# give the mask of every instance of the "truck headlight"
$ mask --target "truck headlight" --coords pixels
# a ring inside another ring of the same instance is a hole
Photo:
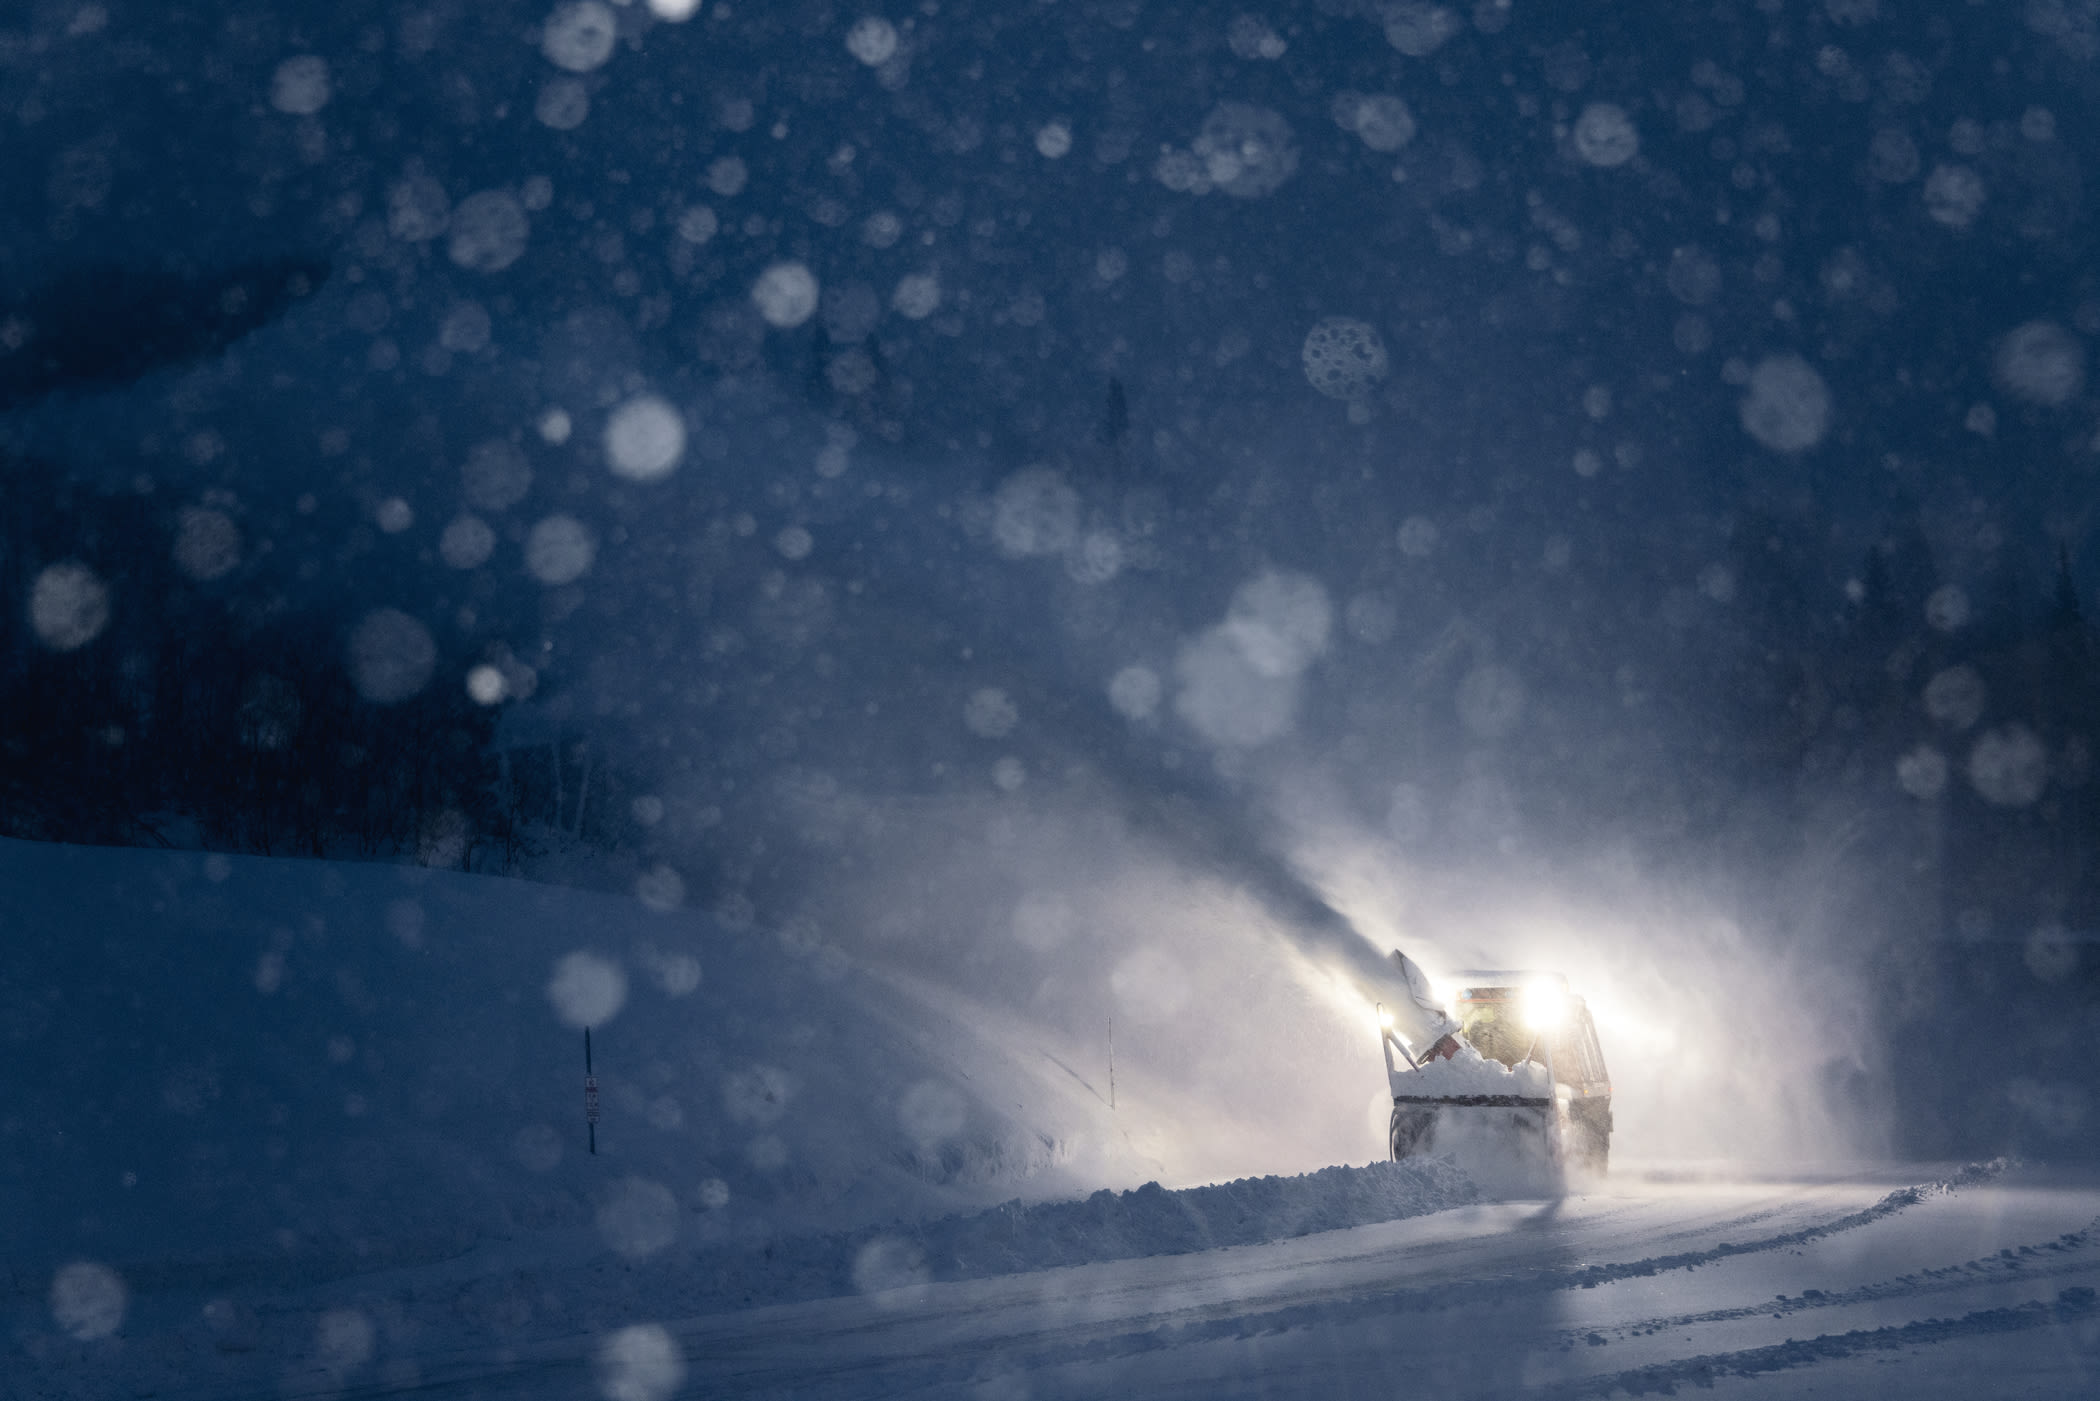
[[[1566,996],[1559,987],[1551,984],[1534,984],[1524,989],[1520,1003],[1522,1016],[1529,1027],[1540,1032],[1556,1029],[1566,1017]]]

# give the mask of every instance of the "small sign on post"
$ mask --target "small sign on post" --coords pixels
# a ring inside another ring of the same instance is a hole
[[[585,1034],[586,1068],[585,1099],[585,1114],[588,1128],[590,1153],[595,1156],[595,1127],[599,1118],[599,1093],[592,1069],[590,1030],[587,1026]]]

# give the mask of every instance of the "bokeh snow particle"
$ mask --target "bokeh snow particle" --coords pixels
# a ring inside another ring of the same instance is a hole
[[[1308,332],[1301,349],[1301,360],[1307,380],[1319,393],[1336,399],[1353,400],[1363,397],[1388,372],[1388,354],[1378,331],[1367,322],[1348,317],[1332,316],[1324,318]]]
[[[1299,156],[1291,126],[1279,112],[1247,103],[1230,101],[1218,104],[1208,116],[1192,145],[1192,152],[1209,185],[1237,198],[1258,198],[1276,191],[1296,172]]]
[[[1383,153],[1396,151],[1412,142],[1417,130],[1416,120],[1403,100],[1391,94],[1364,94],[1345,90],[1330,102],[1330,113],[1340,127],[1357,135],[1367,148]]]
[[[993,785],[1002,792],[1011,793],[1019,791],[1026,783],[1028,774],[1026,764],[1016,756],[1007,755],[993,762],[990,775]]]
[[[1105,584],[1121,573],[1124,561],[1123,543],[1114,531],[1094,529],[1079,538],[1065,556],[1066,574],[1076,582],[1089,585]]]
[[[661,1184],[635,1175],[621,1179],[598,1208],[594,1220],[601,1238],[614,1251],[628,1260],[642,1260],[670,1246],[677,1237],[680,1211],[674,1195]]]
[[[863,1245],[856,1253],[851,1272],[853,1286],[860,1294],[873,1296],[872,1301],[880,1307],[897,1307],[909,1301],[909,1296],[900,1296],[896,1291],[921,1289],[932,1280],[922,1249],[911,1241],[893,1237],[877,1237]]]
[[[1957,665],[1939,671],[1928,682],[1923,692],[1923,701],[1928,715],[1937,723],[1956,732],[1966,730],[1980,720],[1987,703],[1986,685],[1978,672],[1968,665]]]
[[[121,1326],[128,1304],[128,1291],[117,1271],[97,1262],[78,1261],[62,1266],[54,1275],[48,1300],[55,1323],[70,1336],[79,1341],[91,1341],[111,1335]]]
[[[238,566],[241,555],[240,531],[232,518],[222,510],[188,506],[180,512],[173,554],[177,567],[194,582],[207,582],[222,577]]]
[[[1274,570],[1264,572],[1235,591],[1222,631],[1253,670],[1265,677],[1296,676],[1326,649],[1334,613],[1326,589],[1316,580],[1305,574]]]
[[[440,326],[437,344],[448,352],[463,354],[477,353],[487,348],[491,341],[492,323],[487,309],[477,301],[463,301],[450,308]]]
[[[1071,151],[1073,137],[1069,125],[1061,121],[1052,121],[1038,128],[1035,134],[1034,143],[1038,153],[1046,159],[1053,160],[1061,159]]]
[[[644,393],[626,401],[609,416],[603,439],[609,467],[616,475],[636,482],[658,481],[676,469],[684,454],[687,432],[677,409],[659,396]]]
[[[40,571],[33,583],[28,611],[30,624],[39,642],[54,651],[74,651],[88,644],[103,632],[110,619],[111,601],[109,588],[89,567],[76,561],[62,561]]]
[[[1674,248],[1665,277],[1665,284],[1673,297],[1687,306],[1701,306],[1712,302],[1721,290],[1723,276],[1720,264],[1702,248],[1694,245]]]
[[[532,470],[523,450],[506,438],[490,438],[475,444],[469,451],[461,470],[463,492],[469,504],[481,510],[500,512],[522,500],[529,492],[533,477]]]
[[[347,652],[352,681],[361,697],[375,704],[395,704],[419,694],[431,679],[437,660],[437,647],[428,629],[417,619],[397,609],[385,608],[366,613],[350,634]]]
[[[558,1166],[564,1154],[562,1135],[550,1125],[537,1123],[519,1129],[512,1141],[512,1151],[520,1165],[535,1173],[546,1173]]]
[[[784,527],[775,537],[774,548],[786,560],[798,562],[808,557],[814,549],[814,537],[808,529],[798,525]]]
[[[1611,168],[1625,164],[1639,153],[1639,132],[1626,111],[1615,103],[1589,103],[1578,116],[1572,134],[1574,149],[1581,160],[1594,167]]]
[[[1079,532],[1080,498],[1058,473],[1048,468],[1030,468],[1014,474],[1001,484],[994,497],[992,530],[998,548],[1008,559],[1064,554]]]
[[[740,156],[726,155],[711,161],[706,170],[705,183],[712,192],[724,198],[734,197],[746,187],[749,179],[749,166]]]
[[[720,1210],[728,1205],[731,1194],[727,1183],[719,1178],[707,1178],[700,1182],[696,1194],[702,1206],[711,1211]]]
[[[1393,48],[1410,57],[1419,58],[1430,56],[1462,30],[1462,22],[1450,8],[1411,0],[1381,7],[1386,37]]]
[[[337,1378],[364,1366],[374,1356],[375,1330],[369,1316],[355,1308],[339,1308],[323,1312],[315,1324],[315,1355],[323,1370]]]
[[[937,1080],[925,1079],[913,1083],[900,1098],[897,1112],[899,1121],[906,1134],[922,1152],[930,1152],[962,1132],[967,1119],[967,1101],[954,1088]]]
[[[1888,127],[1876,131],[1869,144],[1868,173],[1872,179],[1885,184],[1903,184],[1916,177],[1921,167],[1921,159],[1916,143],[1908,133],[1900,128]]]
[[[878,67],[890,61],[897,53],[899,42],[897,31],[891,21],[878,16],[864,16],[853,24],[846,35],[845,44],[848,51],[856,60],[869,67]]]
[[[1252,14],[1241,14],[1232,20],[1227,29],[1227,43],[1235,56],[1248,61],[1274,60],[1281,58],[1288,48],[1288,44],[1266,21]]]
[[[428,914],[418,900],[404,898],[389,902],[384,915],[384,922],[389,932],[407,949],[420,949],[425,943],[424,930]]]
[[[1012,732],[1019,720],[1019,709],[1003,689],[987,687],[973,692],[966,702],[963,711],[964,723],[971,733],[983,738],[1001,738]]]
[[[681,23],[690,19],[698,10],[701,0],[647,0],[647,7],[656,18],[673,23]]]
[[[1508,667],[1488,662],[1471,670],[1460,683],[1456,698],[1458,715],[1465,730],[1479,738],[1489,740],[1502,738],[1515,729],[1523,714],[1526,702],[1526,692],[1521,679]]]
[[[1974,223],[1986,201],[1986,188],[1980,175],[1969,166],[1957,163],[1937,165],[1927,178],[1924,189],[1924,201],[1929,217],[1943,226],[1964,231]]]
[[[781,262],[766,268],[752,287],[751,297],[766,322],[775,328],[788,329],[801,325],[816,312],[819,302],[819,287],[817,279],[807,266],[798,262]]]
[[[596,541],[589,528],[572,516],[557,514],[542,519],[534,526],[527,539],[525,557],[528,572],[541,583],[551,586],[570,584],[589,571],[595,559]]]
[[[627,993],[627,976],[619,964],[591,952],[577,951],[563,956],[557,962],[544,991],[563,1024],[579,1029],[604,1023],[618,1013],[625,1001]]]
[[[2081,959],[2080,943],[2060,924],[2047,923],[2031,931],[2024,942],[2023,960],[2029,970],[2038,980],[2048,983],[2062,982],[2075,972]]]
[[[2040,798],[2047,784],[2049,767],[2046,749],[2034,732],[2023,725],[2015,724],[1985,732],[1971,750],[1967,774],[1978,795],[1991,805],[2005,807],[2027,807]]]
[[[1966,591],[1958,584],[1948,583],[1934,590],[1926,600],[1924,608],[1925,621],[1937,632],[1952,633],[1967,625],[1972,615],[1972,607]]]
[[[931,315],[941,305],[942,293],[938,277],[931,273],[907,274],[899,280],[891,298],[891,307],[909,320],[922,320]]]
[[[726,1112],[736,1121],[760,1125],[771,1124],[785,1113],[798,1088],[795,1078],[785,1070],[771,1065],[755,1064],[725,1075],[722,1081],[722,1095]]]
[[[283,60],[274,71],[269,100],[275,110],[286,115],[311,116],[321,111],[331,99],[332,87],[329,66],[325,58],[315,55],[300,55]]]
[[[1750,372],[1747,388],[1738,406],[1742,428],[1763,445],[1776,452],[1792,454],[1804,452],[1820,443],[1830,427],[1833,407],[1830,392],[1821,374],[1803,358],[1792,353],[1763,358]]]
[[[1143,665],[1133,664],[1121,668],[1109,682],[1108,693],[1111,705],[1126,718],[1135,721],[1148,719],[1156,710],[1163,693],[1163,684],[1157,672]]]
[[[708,206],[694,206],[681,213],[676,225],[678,236],[686,242],[698,246],[708,243],[718,233],[720,226],[719,218]]]
[[[663,1327],[654,1323],[626,1326],[610,1334],[600,1343],[595,1361],[599,1392],[605,1401],[667,1401],[682,1385],[687,1371],[684,1357],[675,1338]],[[673,0],[652,0],[653,7]]]
[[[383,499],[374,509],[374,522],[384,534],[399,534],[413,527],[415,516],[412,506],[403,498],[395,496]]]
[[[1896,764],[1896,779],[1906,793],[1919,800],[1930,800],[1939,796],[1945,789],[1949,775],[1949,766],[1946,757],[1937,749],[1928,745],[1919,745],[1901,757]]]
[[[589,91],[580,79],[572,77],[553,78],[542,85],[536,97],[534,111],[536,119],[551,130],[567,132],[577,129],[587,120],[590,109]]]
[[[453,264],[474,272],[493,273],[509,267],[525,253],[530,233],[530,220],[517,196],[505,190],[484,190],[468,196],[453,210],[449,228],[448,254]]]
[[[702,979],[702,970],[699,960],[690,954],[679,953],[667,954],[650,951],[646,957],[646,962],[652,977],[664,994],[674,998],[688,996],[700,986]]]
[[[465,570],[478,567],[490,558],[496,543],[496,536],[492,526],[473,514],[462,514],[449,522],[440,536],[439,549],[440,558],[451,568]]]
[[[1402,554],[1411,558],[1426,558],[1436,550],[1440,537],[1440,530],[1432,520],[1422,515],[1414,515],[1407,518],[1396,533],[1396,543]]]
[[[541,34],[541,52],[548,61],[572,73],[589,72],[603,65],[611,55],[617,37],[617,21],[611,9],[599,0],[573,0],[558,7],[544,23]]]
[[[2001,339],[1993,359],[1994,378],[2007,393],[2033,404],[2046,407],[2061,407],[2079,394],[2085,382],[2085,352],[2082,343],[2066,329],[2048,320],[2035,320],[2022,325]]]
[[[637,875],[634,888],[637,899],[648,908],[661,912],[668,912],[678,909],[684,902],[686,891],[685,882],[677,870],[666,864],[659,863]]]
[[[1176,659],[1176,713],[1210,744],[1231,748],[1250,748],[1276,739],[1293,727],[1299,699],[1296,674],[1274,675],[1256,670],[1223,627],[1216,627],[1183,646]]]
[[[1190,1005],[1193,993],[1187,968],[1174,955],[1156,947],[1145,947],[1124,958],[1111,973],[1110,984],[1119,1006],[1138,1023],[1157,1023],[1171,1019]]]
[[[388,228],[392,237],[405,242],[416,243],[427,242],[441,236],[449,225],[451,214],[450,200],[442,185],[427,174],[413,173],[397,181],[388,192]]]

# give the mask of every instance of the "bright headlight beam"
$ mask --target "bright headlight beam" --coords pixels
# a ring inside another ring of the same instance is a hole
[[[1521,1010],[1526,1025],[1538,1031],[1552,1030],[1560,1025],[1566,1014],[1566,997],[1559,988],[1550,984],[1533,984],[1524,989],[1521,1000]]]

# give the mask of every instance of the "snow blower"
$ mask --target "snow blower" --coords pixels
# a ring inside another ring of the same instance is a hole
[[[1464,1140],[1493,1154],[1544,1161],[1556,1175],[1571,1165],[1598,1175],[1607,1169],[1611,1127],[1610,1084],[1589,1009],[1559,973],[1475,969],[1455,975],[1449,999],[1440,994],[1420,967],[1396,948],[1390,955],[1407,995],[1379,1008],[1382,1044],[1393,1101],[1388,1147],[1393,1160],[1426,1154]]]

